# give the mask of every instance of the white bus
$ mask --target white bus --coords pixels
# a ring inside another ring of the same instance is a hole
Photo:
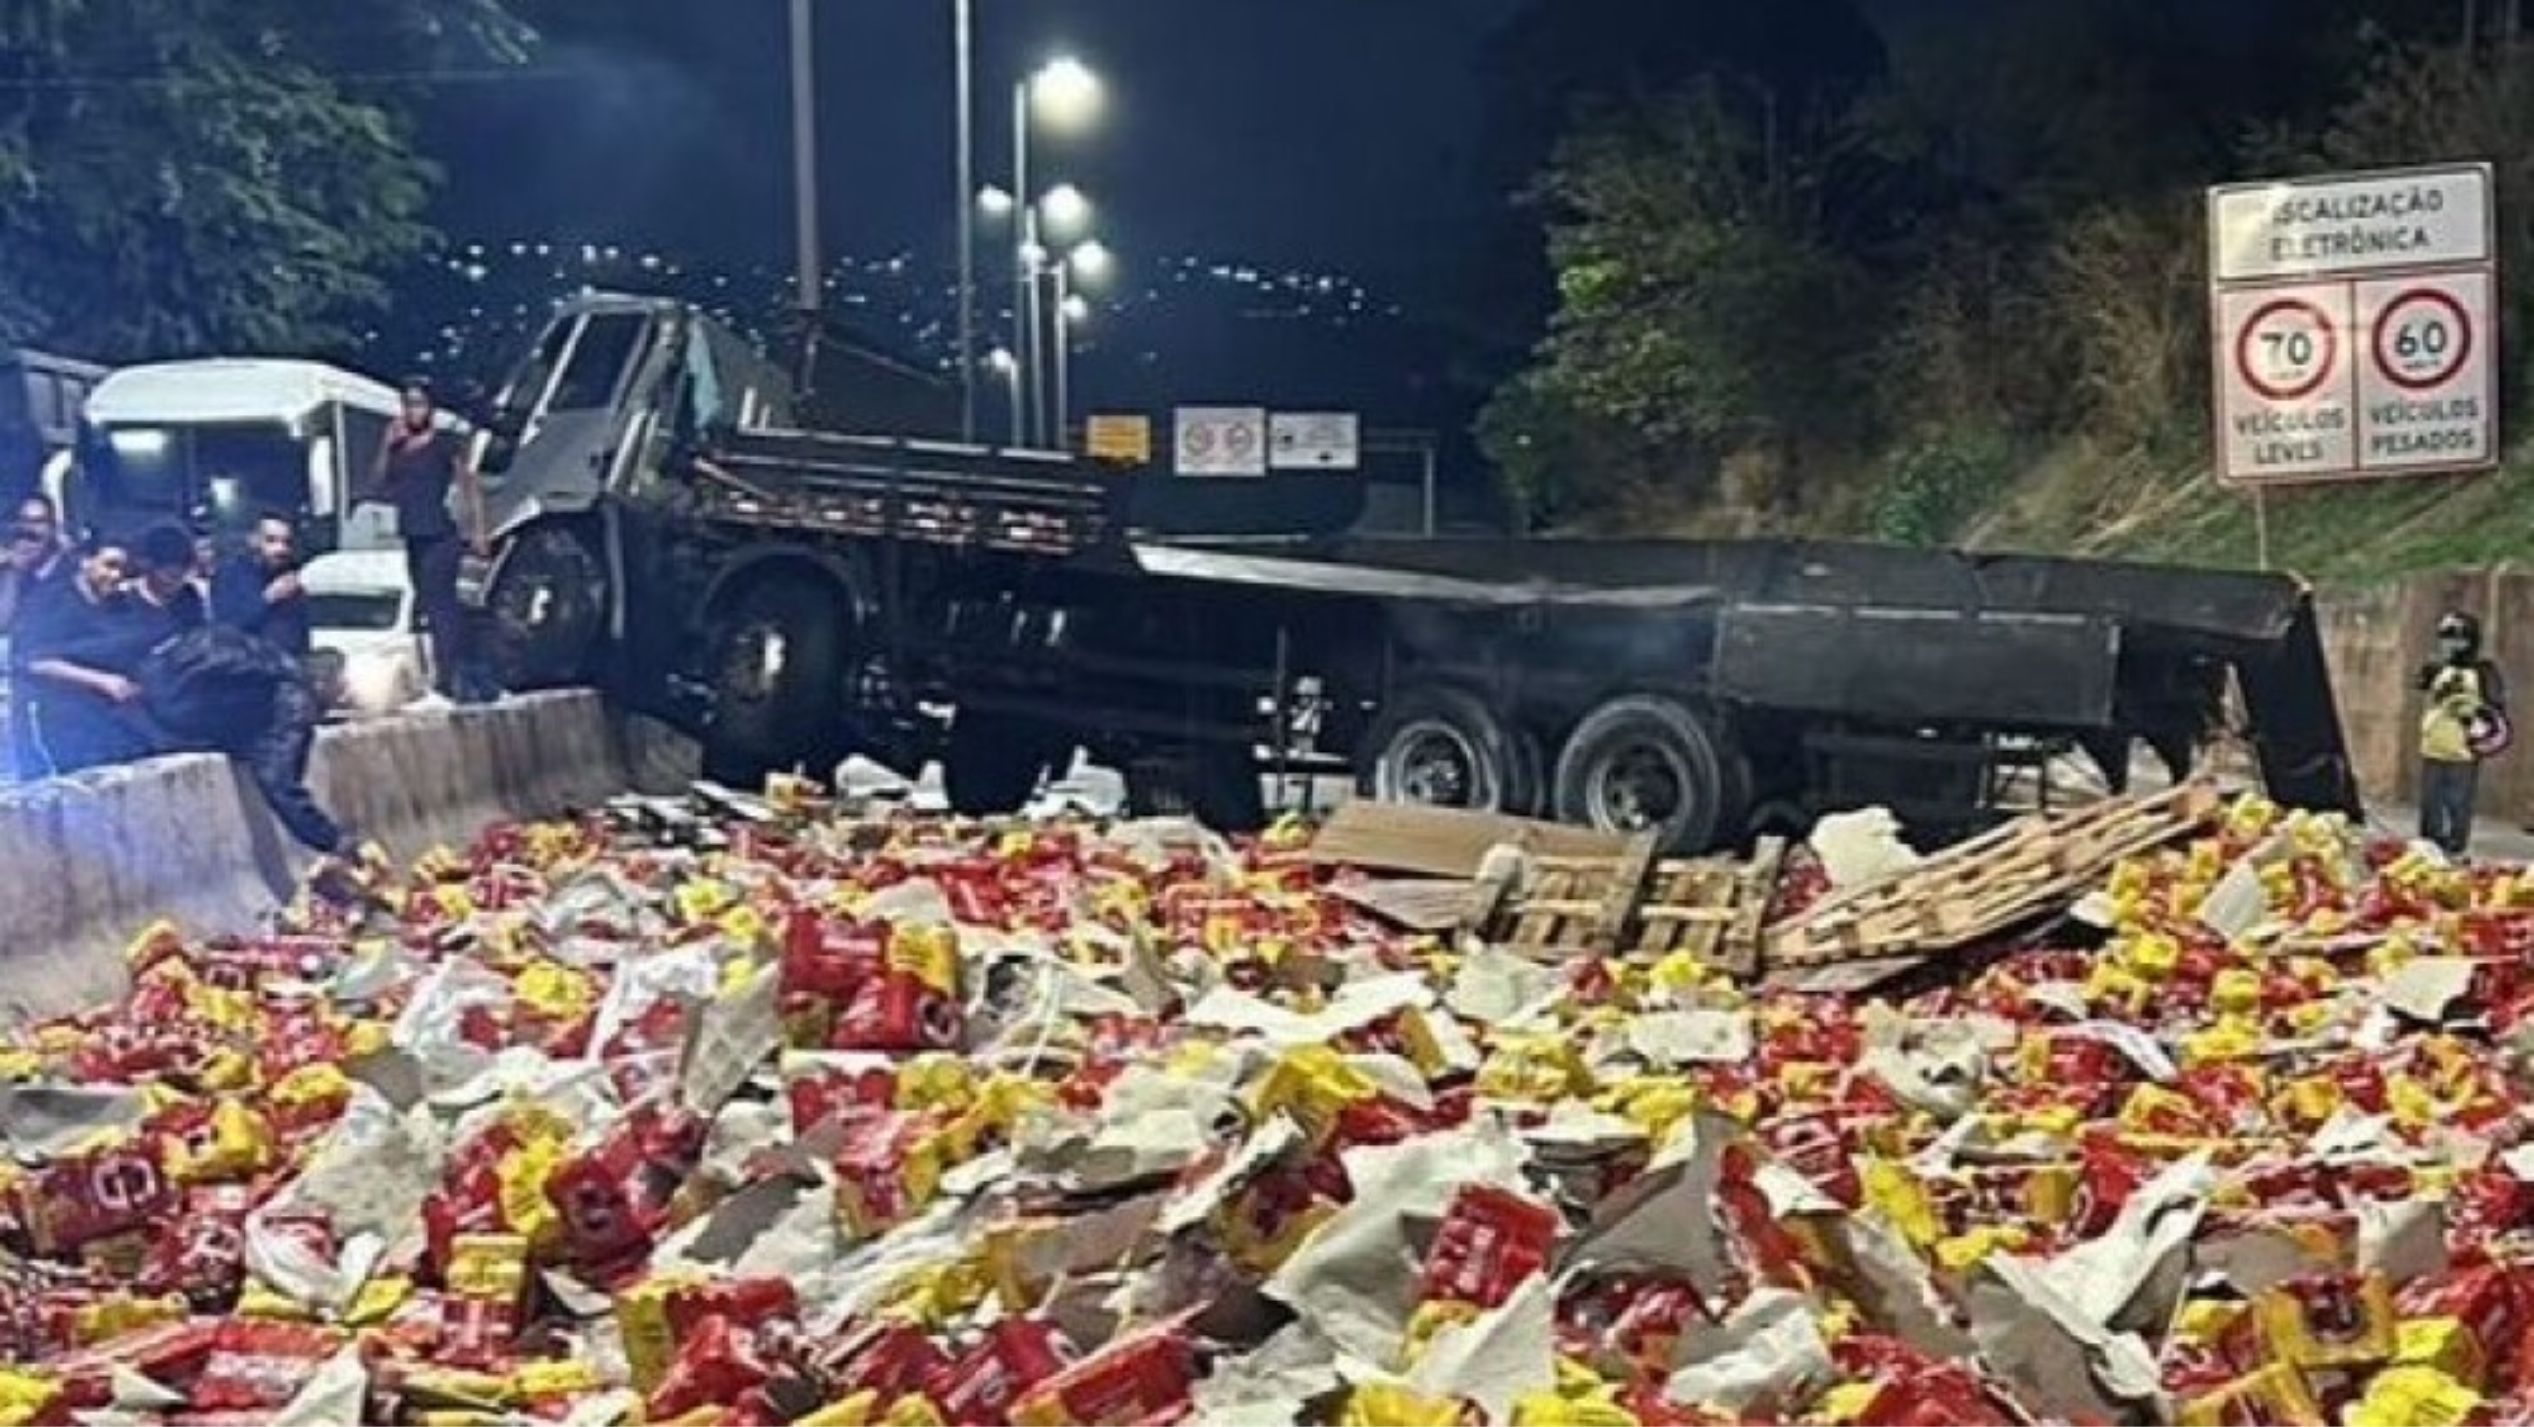
[[[115,530],[155,519],[176,519],[219,533],[243,528],[267,510],[291,516],[312,551],[386,548],[396,542],[393,513],[373,487],[373,461],[385,428],[399,410],[398,390],[370,377],[307,360],[206,359],[133,366],[110,374],[88,397],[76,466],[65,490],[56,492],[74,526]]]

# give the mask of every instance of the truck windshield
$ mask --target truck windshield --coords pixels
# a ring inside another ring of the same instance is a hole
[[[611,401],[626,369],[636,353],[650,321],[643,313],[620,312],[591,315],[566,367],[549,409],[555,411],[575,411],[602,408]]]

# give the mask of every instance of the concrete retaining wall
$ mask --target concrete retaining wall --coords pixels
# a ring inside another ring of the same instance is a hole
[[[2318,610],[2341,713],[2361,787],[2371,803],[2413,802],[2417,783],[2417,735],[2422,696],[2412,687],[2417,668],[2434,657],[2434,625],[2443,611],[2460,608],[2482,619],[2486,648],[2509,680],[2511,709],[2521,732],[2517,746],[2485,767],[2479,805],[2484,816],[2521,820],[2534,811],[2534,650],[2534,574],[2502,570],[2445,572],[2385,585],[2318,591]]]
[[[124,985],[120,953],[132,934],[163,915],[201,932],[247,930],[289,892],[310,858],[278,829],[252,785],[222,757],[191,754],[0,791],[0,1024],[82,1008],[118,994]],[[462,844],[489,822],[584,807],[635,786],[658,787],[692,776],[688,751],[650,725],[626,726],[586,692],[515,698],[495,707],[406,715],[324,731],[310,773],[312,787],[340,820],[402,858],[441,843]]]

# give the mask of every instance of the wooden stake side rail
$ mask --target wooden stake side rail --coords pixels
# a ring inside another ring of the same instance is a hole
[[[1950,950],[2005,932],[2083,894],[2123,859],[2166,844],[2213,819],[2220,805],[2214,788],[2193,782],[2158,795],[2102,802],[2069,813],[2029,816],[1957,846],[1890,878],[1837,893],[1767,930],[1765,959],[1772,968],[1809,967]]]

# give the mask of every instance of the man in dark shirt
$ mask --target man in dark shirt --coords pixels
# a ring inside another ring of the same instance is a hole
[[[71,579],[79,561],[61,538],[54,503],[39,493],[28,497],[18,506],[16,523],[7,530],[5,548],[0,548],[0,639],[16,638],[29,611],[37,605],[48,590]],[[40,776],[44,765],[35,744],[29,714],[32,704],[25,688],[13,688],[8,703],[8,764],[20,778]]]
[[[244,550],[219,563],[211,582],[210,603],[212,618],[219,624],[259,636],[295,660],[305,662],[313,649],[309,605],[298,569],[294,529],[288,517],[268,513],[259,519]]]
[[[155,749],[155,735],[139,705],[140,688],[133,675],[147,648],[133,648],[134,637],[142,632],[136,597],[124,588],[130,557],[123,541],[100,541],[83,550],[75,576],[41,593],[24,615],[11,643],[14,687],[27,703],[33,774],[64,774],[146,756]]]
[[[377,459],[377,477],[394,505],[417,607],[428,627],[436,692],[451,699],[472,698],[475,683],[458,585],[464,555],[470,547],[482,555],[487,539],[481,487],[464,454],[460,437],[438,425],[435,399],[428,383],[414,378],[403,385],[401,418],[390,424]],[[450,507],[453,489],[463,495],[468,525],[463,539]]]

